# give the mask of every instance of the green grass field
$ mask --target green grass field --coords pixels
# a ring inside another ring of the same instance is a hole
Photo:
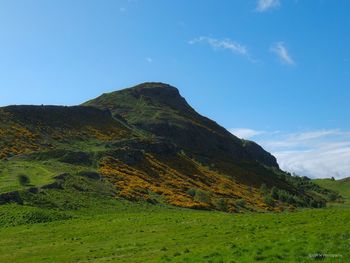
[[[17,175],[23,173],[30,175],[32,185],[40,186],[55,181],[53,176],[67,171],[74,174],[58,180],[60,187],[51,189],[40,189],[36,194],[28,192],[22,187],[21,197],[24,205],[10,204],[0,206],[0,262],[179,262],[311,262],[321,260],[327,262],[350,262],[350,229],[349,190],[348,181],[316,180],[318,184],[337,191],[343,195],[345,202],[322,209],[299,209],[295,212],[230,214],[221,212],[192,210],[162,205],[154,205],[147,203],[137,203],[115,198],[113,186],[107,181],[89,177],[83,172],[87,167],[65,164],[53,160],[47,161],[27,161],[20,158],[1,162],[0,166],[2,172],[0,192],[21,188],[18,184]]]
[[[111,201],[108,209],[99,210],[96,202],[95,210],[91,208],[67,212],[27,208],[14,205],[7,205],[0,207],[0,221],[3,225],[0,229],[0,262],[168,262],[311,262],[319,259],[328,262],[350,262],[350,214],[348,209],[335,208],[304,210],[292,213],[266,213],[230,214],[218,212],[199,211],[157,206],[146,204],[134,204],[124,201]],[[11,217],[28,219],[16,222],[19,225],[11,226]]]
[[[328,187],[341,193],[347,202],[322,209],[299,209],[294,212],[268,213],[250,213],[232,214],[220,212],[192,210],[162,205],[154,205],[147,203],[137,203],[115,198],[113,186],[107,181],[90,177],[82,172],[86,167],[71,169],[69,165],[60,166],[53,161],[36,161],[12,160],[0,164],[3,172],[1,185],[8,187],[16,187],[17,180],[6,180],[8,174],[18,174],[26,171],[37,186],[53,181],[52,175],[69,170],[75,174],[59,180],[59,188],[39,189],[36,194],[22,190],[21,195],[24,205],[8,204],[0,206],[0,262],[153,262],[312,262],[321,260],[325,262],[350,262],[350,211],[348,206],[349,188],[343,182],[322,180],[322,184],[328,183]]]
[[[233,214],[220,212],[192,210],[174,207],[131,202],[113,197],[113,187],[107,181],[94,179],[78,173],[61,181],[61,189],[41,189],[38,194],[23,192],[24,205],[10,204],[0,206],[0,262],[154,262],[311,262],[321,260],[325,262],[350,262],[350,213],[346,205],[320,209],[300,209],[294,212],[268,213],[251,213]]]

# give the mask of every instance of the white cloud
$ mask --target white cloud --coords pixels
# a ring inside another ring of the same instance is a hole
[[[256,141],[276,157],[282,169],[291,172],[301,175],[313,178],[327,178],[332,177],[339,178],[350,177],[350,132],[334,129],[329,130],[321,130],[301,132],[291,133],[272,133],[266,132],[257,136]]]
[[[245,56],[251,60],[253,61],[250,57],[247,47],[235,41],[228,39],[217,39],[209,37],[203,36],[191,40],[187,42],[192,45],[195,44],[200,43],[204,43],[209,44],[212,48],[217,49],[222,49],[231,51],[233,53],[240,55]]]
[[[311,131],[299,133],[295,133],[290,135],[291,138],[297,141],[303,141],[320,138],[323,137],[330,135],[335,135],[340,133],[340,131],[335,129],[333,130],[323,130]]]
[[[279,161],[281,168],[297,174],[315,178],[328,178],[332,177],[339,178],[350,177],[350,143],[348,145],[344,147],[340,147],[333,150],[327,150],[322,147],[313,149],[308,151],[284,152],[276,152],[275,155]]]
[[[234,135],[240,138],[244,139],[248,139],[253,137],[257,135],[265,133],[264,131],[255,130],[246,128],[233,128],[228,130]]]
[[[294,65],[295,63],[295,61],[294,61],[289,53],[288,49],[286,48],[284,43],[282,42],[277,42],[271,46],[270,51],[276,54],[281,61],[282,62],[289,65]]]
[[[247,49],[245,46],[238,43],[229,39],[225,39],[221,40],[213,38],[207,37],[202,36],[189,41],[188,43],[190,44],[194,44],[202,42],[208,43],[209,45],[215,49],[221,48],[223,49],[227,49],[235,53],[243,55],[247,55],[248,53]]]
[[[256,8],[256,11],[260,12],[264,12],[274,8],[276,8],[280,6],[280,1],[278,0],[258,0]]]

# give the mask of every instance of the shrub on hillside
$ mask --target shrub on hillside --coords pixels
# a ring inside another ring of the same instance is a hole
[[[260,188],[261,193],[264,195],[266,195],[268,193],[268,189],[265,183],[263,183]]]
[[[199,189],[197,189],[191,188],[187,190],[187,194],[191,196],[196,201],[206,203],[210,203],[210,193],[207,192]]]
[[[264,200],[265,203],[270,206],[274,206],[275,205],[275,201],[274,200],[271,196],[272,195],[265,195]]]
[[[219,198],[215,203],[216,208],[219,210],[223,211],[227,211],[228,209],[228,205],[226,199],[222,198]]]
[[[26,186],[30,184],[30,180],[28,176],[21,174],[22,175],[18,175],[18,180],[20,185],[22,186]]]
[[[329,192],[328,197],[329,201],[337,201],[335,200],[339,199],[339,194],[338,194],[334,192],[330,193]]]
[[[271,197],[277,200],[279,198],[278,189],[276,187],[272,187],[271,192]]]
[[[326,198],[331,194],[334,194],[334,191],[327,189],[321,187],[315,183],[309,178],[305,176],[301,177],[294,174],[293,175],[289,173],[284,173],[279,175],[279,178],[294,186],[298,191],[298,198],[301,199],[301,195],[303,195],[306,193],[316,192],[322,195]],[[307,205],[304,201],[304,206]]]
[[[199,202],[206,203],[210,203],[210,194],[208,192],[198,189],[197,188],[196,193],[194,199]]]
[[[236,202],[236,206],[241,207],[245,207],[246,203],[244,199],[240,199],[236,200],[235,204]]]
[[[187,190],[187,194],[191,196],[192,197],[194,197],[196,194],[196,189],[192,188],[191,188]]]

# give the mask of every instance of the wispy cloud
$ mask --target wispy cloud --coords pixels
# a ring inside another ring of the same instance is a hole
[[[149,57],[147,57],[146,60],[148,63],[153,63],[153,59]]]
[[[255,140],[274,155],[275,155],[282,169],[302,175],[314,178],[328,178],[333,176],[336,178],[350,177],[350,132],[336,129],[324,130],[306,131],[290,133],[282,133],[266,132],[253,136]]]
[[[290,65],[295,65],[295,62],[290,55],[288,50],[283,42],[277,42],[271,46],[270,51],[276,54],[282,63],[284,63]]]
[[[256,130],[252,129],[244,128],[232,128],[228,130],[234,135],[240,138],[244,139],[248,139],[252,138],[257,135],[259,135],[265,133],[265,131]]]
[[[235,54],[239,55],[244,56],[250,60],[250,61],[256,63],[257,61],[252,58],[251,57],[246,46],[227,38],[225,39],[216,39],[211,37],[201,36],[202,37],[195,38],[189,41],[188,40],[188,44],[195,45],[193,44],[203,43],[207,44],[213,48],[215,50],[221,49],[226,50],[228,50]]]
[[[276,8],[280,6],[280,1],[278,0],[258,0],[256,8],[256,11],[260,12],[264,12],[274,8]]]
[[[231,51],[234,53],[244,55],[248,55],[248,53],[247,48],[243,45],[229,39],[222,39],[222,40],[209,37],[202,36],[197,38],[196,38],[187,42],[190,44],[202,43],[206,43],[208,44],[215,49],[226,49]]]

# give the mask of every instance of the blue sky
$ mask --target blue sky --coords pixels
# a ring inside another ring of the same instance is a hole
[[[72,105],[81,103],[102,93],[119,89],[146,81],[162,81],[178,87],[181,93],[200,113],[209,117],[241,137],[255,140],[277,156],[282,168],[313,177],[350,176],[350,110],[348,106],[350,97],[350,0],[271,0],[203,1],[129,0],[98,1],[86,0],[54,1],[38,0],[8,1],[0,0],[0,105],[17,104],[57,104]]]

